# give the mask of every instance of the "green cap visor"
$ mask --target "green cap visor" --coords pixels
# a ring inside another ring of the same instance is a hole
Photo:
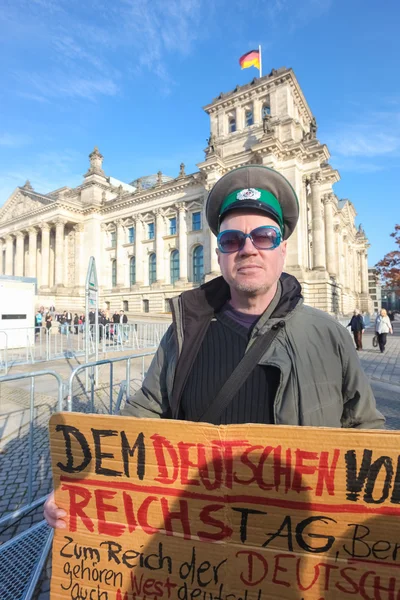
[[[282,209],[278,199],[269,191],[257,188],[250,188],[252,189],[236,190],[228,195],[222,203],[219,215],[220,219],[219,220],[221,223],[221,217],[230,210],[244,208],[252,208],[258,210],[264,211],[277,221],[281,230],[282,236],[284,233],[284,225]]]

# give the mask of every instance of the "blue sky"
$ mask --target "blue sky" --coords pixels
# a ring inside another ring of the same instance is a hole
[[[208,118],[201,108],[219,94],[251,80],[259,72],[253,68],[241,71],[237,59],[247,51],[262,44],[264,73],[281,66],[292,67],[319,125],[318,138],[330,147],[332,165],[339,170],[342,180],[333,188],[339,197],[352,199],[371,244],[369,260],[371,266],[395,246],[389,234],[400,220],[400,206],[397,187],[400,162],[400,82],[399,71],[400,43],[400,4],[394,0],[379,3],[366,0],[100,0],[0,0],[0,204],[4,203],[12,191],[29,177],[36,191],[47,192],[64,185],[77,186],[87,169],[89,153],[97,144],[105,158],[103,166],[106,174],[128,182],[140,176],[161,171],[175,177],[183,160],[189,173],[196,170],[196,163],[203,161],[205,142],[209,132]]]

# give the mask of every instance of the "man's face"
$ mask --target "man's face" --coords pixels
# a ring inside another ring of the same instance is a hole
[[[240,292],[245,292],[252,296],[266,293],[276,282],[282,273],[285,259],[287,242],[283,241],[277,248],[270,250],[260,250],[255,247],[248,237],[241,251],[230,254],[225,254],[217,250],[219,264],[224,278],[230,287]],[[277,227],[277,223],[271,218],[256,211],[244,210],[237,210],[227,215],[221,224],[220,231],[231,230],[239,230],[245,233],[249,233],[257,227],[269,225]]]

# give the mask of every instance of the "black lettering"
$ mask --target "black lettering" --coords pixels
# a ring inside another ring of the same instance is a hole
[[[100,546],[106,546],[107,548],[108,554],[107,559],[110,563],[113,559],[116,563],[116,564],[120,564],[121,563],[121,559],[116,555],[121,552],[122,548],[123,547],[119,544],[115,542],[111,541],[100,542]]]
[[[73,539],[68,536],[64,536],[64,539],[68,540],[66,544],[61,548],[60,552],[60,556],[71,558],[73,557],[73,554],[69,554],[65,553],[65,549],[71,544],[73,543]]]
[[[370,545],[362,540],[370,534],[370,530],[367,526],[363,525],[353,524],[349,524],[348,527],[354,527],[354,530],[352,538],[352,543],[351,550],[348,549],[344,543],[343,547],[344,551],[348,554],[353,558],[366,558],[370,556],[371,552]],[[368,550],[361,552],[361,547],[360,549],[356,548],[356,542],[358,542]],[[361,533],[363,529],[365,533],[362,535],[358,535],[359,529]]]
[[[143,480],[145,475],[145,454],[144,433],[139,433],[135,442],[132,448],[131,448],[125,432],[121,431],[122,456],[124,467],[124,472],[126,477],[130,477],[129,470],[129,456],[132,457],[135,455],[135,451],[137,450],[137,476],[139,480]]]
[[[367,483],[365,487],[364,501],[368,503],[379,504],[384,502],[388,497],[394,470],[391,458],[386,456],[381,456],[370,466]],[[386,468],[386,474],[380,498],[375,500],[372,495],[374,490],[376,480],[382,467]]]
[[[269,532],[266,534],[272,536],[263,543],[262,547],[267,547],[271,541],[275,539],[276,537],[280,537],[287,538],[288,542],[288,550],[292,552],[293,550],[292,526],[292,525],[290,516],[286,516],[281,526],[276,533]],[[285,535],[281,534],[282,531],[287,528],[287,534]]]
[[[241,513],[240,536],[241,542],[245,544],[247,537],[247,523],[249,514],[268,514],[265,512],[254,509],[240,508],[231,508],[235,511]]]
[[[95,470],[96,474],[107,476],[122,476],[122,472],[117,471],[113,469],[102,467],[102,460],[106,458],[112,459],[115,458],[113,454],[109,453],[101,453],[101,445],[100,441],[102,437],[114,437],[118,435],[118,432],[115,430],[98,430],[92,428],[92,433],[94,442],[95,450],[95,455],[96,459],[95,464]]]
[[[348,492],[346,495],[347,500],[353,501],[357,501],[368,475],[368,472],[371,464],[372,454],[372,450],[364,449],[361,466],[357,475],[357,459],[355,450],[350,450],[345,453],[346,473],[346,485]]]
[[[63,434],[65,442],[65,452],[67,459],[67,464],[65,465],[60,462],[56,464],[63,472],[72,473],[83,471],[90,462],[92,458],[89,445],[84,435],[74,426],[60,424],[56,426],[56,432],[61,431]],[[81,448],[83,455],[83,460],[80,465],[74,467],[74,459],[72,452],[71,436],[74,436]]]
[[[328,525],[328,521],[332,523],[337,523],[335,520],[325,516],[312,516],[298,523],[296,530],[296,540],[299,546],[304,550],[311,553],[322,553],[327,551],[331,548],[335,541],[335,537],[334,536],[312,533],[306,534],[313,539],[323,539],[327,541],[325,545],[316,547],[310,546],[304,539],[304,530],[311,524],[319,521]]]
[[[397,463],[396,474],[394,480],[393,490],[390,502],[394,504],[400,504],[400,456],[398,456]]]

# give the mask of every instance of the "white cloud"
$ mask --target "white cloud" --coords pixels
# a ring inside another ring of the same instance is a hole
[[[35,74],[33,73],[28,74],[21,72],[15,74],[16,79],[27,84],[29,88],[34,90],[34,93],[20,92],[31,99],[43,102],[47,99],[63,97],[64,98],[79,98],[89,100],[94,100],[98,95],[115,96],[118,92],[118,87],[116,83],[110,79],[99,77],[85,77],[71,74],[67,76],[59,72],[48,75]]]

